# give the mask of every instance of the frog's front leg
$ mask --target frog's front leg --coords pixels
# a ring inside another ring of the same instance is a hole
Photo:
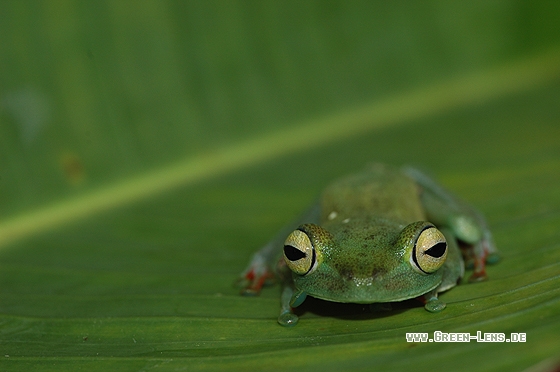
[[[293,313],[293,309],[290,305],[290,302],[293,295],[294,290],[289,286],[285,286],[282,291],[281,300],[281,307],[280,314],[278,318],[278,323],[283,326],[287,326],[288,327],[293,326],[298,323],[299,317]]]
[[[446,308],[446,303],[438,299],[438,292],[437,288],[429,292],[418,298],[424,304],[424,308],[428,311],[434,313],[442,311]]]
[[[281,305],[280,314],[278,318],[278,323],[283,326],[290,327],[296,325],[299,319],[299,317],[294,313],[294,309],[303,303],[307,296],[306,292],[295,289],[293,283],[292,274],[283,259],[278,262],[277,272],[282,284]]]
[[[270,257],[276,246],[276,242],[272,241],[255,254],[246,270],[244,271],[240,280],[242,289],[240,294],[248,296],[254,296],[259,294],[263,286],[269,281],[277,277],[282,284],[281,305],[280,314],[278,318],[278,323],[283,326],[290,327],[296,325],[299,319],[297,315],[293,313],[293,309],[302,303],[306,296],[304,292],[294,290],[291,276],[291,272],[287,267],[283,259],[279,260],[275,272],[271,270],[269,262],[274,257]]]
[[[477,211],[440,186],[430,178],[416,169],[408,168],[403,170],[418,183],[421,201],[429,221],[435,224],[438,228],[445,227],[449,228],[458,241],[464,243],[467,247],[465,251],[466,266],[473,266],[474,270],[469,282],[485,280],[487,276],[485,269],[486,263],[494,263],[498,261],[499,257],[490,232],[484,217]]]

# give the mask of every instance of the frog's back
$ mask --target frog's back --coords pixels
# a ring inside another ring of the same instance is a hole
[[[372,217],[378,217],[409,223],[414,221],[425,220],[425,215],[419,197],[418,186],[412,179],[399,170],[380,164],[374,164],[361,172],[335,181],[326,188],[321,199],[321,221],[328,221],[335,218]]]

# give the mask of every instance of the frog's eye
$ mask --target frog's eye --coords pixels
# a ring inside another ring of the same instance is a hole
[[[295,273],[301,275],[305,275],[314,271],[317,265],[316,255],[315,250],[308,235],[304,232],[300,230],[295,230],[286,239],[284,247],[284,259],[289,268]]]
[[[414,246],[411,259],[413,266],[425,274],[429,274],[435,272],[444,264],[447,254],[447,243],[443,234],[436,228],[432,226],[428,226],[420,233]]]

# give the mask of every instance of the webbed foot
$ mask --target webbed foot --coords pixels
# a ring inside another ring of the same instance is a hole
[[[283,326],[287,327],[291,327],[297,324],[299,319],[299,317],[291,312],[292,311],[287,311],[282,313],[281,313],[279,317],[278,318],[278,323]]]
[[[424,303],[424,308],[428,311],[434,313],[440,312],[446,308],[446,303],[438,299],[437,295],[438,295],[437,288],[427,293],[422,296],[415,298],[423,303]]]
[[[486,268],[486,264],[494,264],[498,262],[500,258],[499,255],[490,238],[482,240],[479,244],[475,245],[473,249],[473,266],[473,274],[470,276],[469,281],[470,283],[483,281],[487,279]]]
[[[278,323],[283,326],[287,327],[291,327],[297,324],[299,319],[297,315],[293,313],[293,307],[296,307],[304,301],[306,296],[305,292],[300,291],[296,292],[289,286],[284,286],[281,297],[281,307],[280,314],[278,318]],[[295,302],[297,304],[294,306],[290,306],[290,304]]]
[[[446,308],[446,303],[440,300],[437,297],[433,297],[426,301],[426,302],[424,306],[427,311],[434,313],[440,312]]]
[[[274,274],[265,267],[255,267],[251,266],[246,272],[242,274],[241,278],[237,281],[237,285],[241,290],[241,295],[248,296],[255,296],[259,294],[263,286],[271,283],[274,278]]]
[[[481,282],[487,280],[488,277],[485,270],[484,270],[480,272],[475,272],[469,277],[468,282],[471,283]]]

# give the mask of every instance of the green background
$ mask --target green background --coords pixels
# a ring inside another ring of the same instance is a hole
[[[374,1],[6,1],[0,1],[0,370],[15,370],[315,370],[428,369],[450,367],[460,370],[549,370],[560,364],[560,231],[560,2],[551,1],[390,2]],[[371,314],[353,305],[335,306],[309,300],[297,326],[288,330],[276,324],[279,302],[278,287],[266,288],[260,297],[244,298],[232,285],[255,251],[311,203],[326,182],[374,161],[415,165],[428,170],[447,187],[485,212],[503,260],[490,268],[488,282],[460,285],[440,297],[449,304],[443,313],[430,314],[417,304],[406,304],[388,314]],[[528,334],[526,343],[406,343],[405,332],[520,332]]]

